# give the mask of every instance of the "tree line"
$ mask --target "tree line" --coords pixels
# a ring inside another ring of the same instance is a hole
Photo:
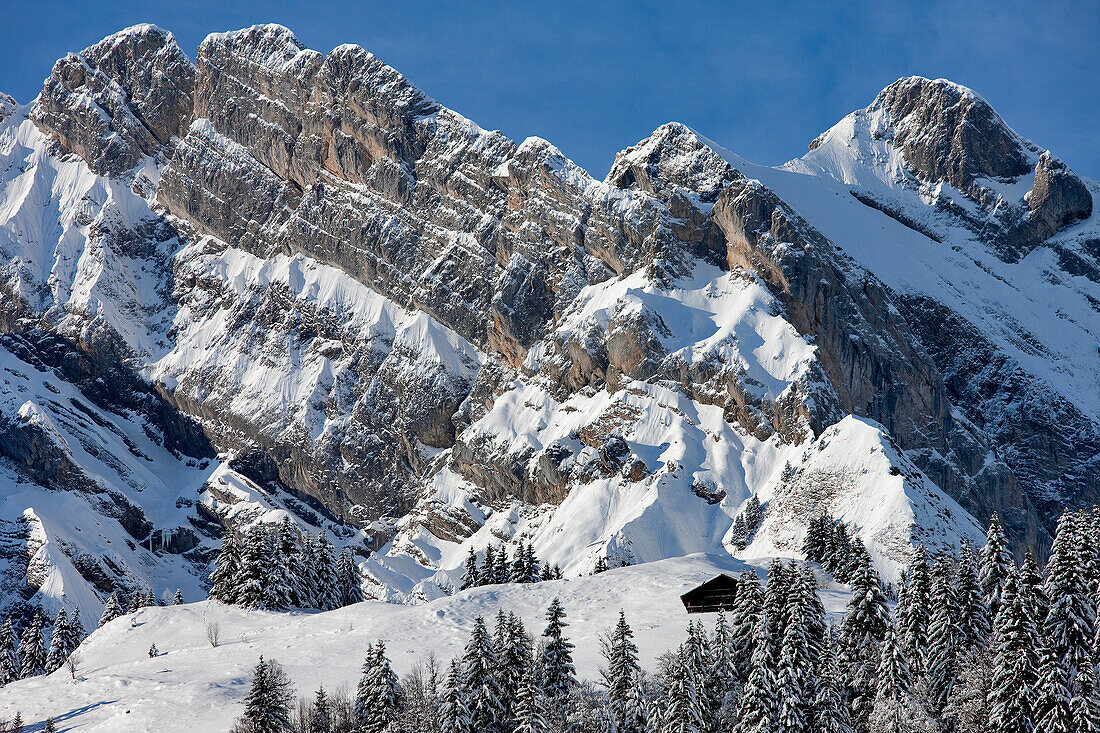
[[[811,566],[773,561],[764,585],[752,570],[738,577],[733,609],[718,615],[711,629],[692,621],[683,642],[660,657],[653,669],[643,669],[625,613],[600,637],[601,669],[597,683],[577,679],[564,609],[556,599],[547,611],[543,634],[532,639],[517,616],[499,611],[492,632],[484,619],[477,619],[463,654],[442,669],[432,657],[400,680],[392,669],[381,640],[368,648],[358,687],[348,692],[321,690],[298,702],[290,682],[275,662],[261,660],[237,732],[290,731],[297,733],[912,733],[1067,733],[1100,731],[1100,697],[1096,683],[1100,638],[1095,612],[1100,592],[1100,513],[1089,511],[1063,515],[1044,575],[1030,555],[1018,566],[1010,553],[999,520],[994,516],[981,552],[964,543],[956,553],[931,557],[919,546],[903,575],[893,608],[865,550],[850,571],[851,596],[840,624],[829,623]]]
[[[280,524],[256,523],[240,539],[235,532],[227,532],[211,575],[210,596],[225,603],[260,609],[281,610],[292,608],[308,608],[329,610],[361,602],[364,598],[361,576],[349,551],[345,547],[338,554],[323,532],[315,536],[301,532],[285,516]]]

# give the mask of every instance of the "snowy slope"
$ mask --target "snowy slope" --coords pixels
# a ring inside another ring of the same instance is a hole
[[[574,658],[580,677],[595,680],[600,663],[598,636],[614,624],[622,608],[635,633],[643,667],[652,668],[658,655],[682,641],[689,619],[678,596],[718,572],[742,573],[747,566],[728,557],[692,555],[580,578],[521,586],[488,586],[413,607],[367,602],[320,614],[282,614],[244,611],[212,602],[149,609],[118,619],[92,635],[77,652],[82,661],[75,682],[64,669],[53,675],[16,682],[0,689],[0,719],[21,711],[25,721],[39,721],[51,715],[68,730],[86,733],[128,730],[189,731],[228,730],[247,692],[250,671],[261,654],[282,664],[301,694],[309,695],[322,683],[328,690],[355,687],[366,645],[382,638],[397,674],[404,674],[431,652],[444,663],[461,652],[477,615],[490,621],[499,608],[519,614],[529,633],[541,634],[543,613],[553,598],[559,597],[568,614],[566,634],[575,645]],[[825,585],[821,599],[835,618],[848,598],[842,587]],[[219,622],[222,641],[215,649],[205,639],[205,620]],[[147,651],[154,642],[163,655],[151,660]],[[695,617],[711,624],[713,615]]]
[[[906,168],[901,154],[883,134],[885,113],[880,110],[854,112],[824,134],[817,148],[779,170],[752,165],[723,150],[738,169],[768,185],[847,253],[897,291],[921,293],[951,308],[974,324],[1004,352],[1096,420],[1100,420],[1100,354],[1094,346],[1100,341],[1100,312],[1093,306],[1100,298],[1100,283],[1063,270],[1053,247],[1040,247],[1013,264],[999,259],[975,232],[935,205],[945,198],[959,206],[974,209],[973,202],[944,182],[927,192]],[[1094,216],[1055,235],[1053,245],[1100,237],[1100,221]],[[938,241],[855,199],[852,190],[885,203],[943,241]],[[1008,201],[1022,204],[1033,183],[1026,175],[1011,184],[983,180]],[[1095,198],[1100,191],[1097,182],[1086,181]]]

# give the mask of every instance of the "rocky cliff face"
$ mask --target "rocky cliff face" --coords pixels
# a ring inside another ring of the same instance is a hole
[[[532,538],[547,557],[581,573],[600,555],[641,560],[694,551],[738,551],[728,533],[743,503],[754,493],[794,518],[827,508],[859,525],[886,570],[903,561],[905,537],[946,544],[976,533],[973,519],[1000,510],[1022,544],[1043,545],[1058,509],[1095,498],[1099,406],[1087,391],[1100,370],[1095,352],[1064,365],[1058,347],[1096,336],[1100,281],[1091,185],[1011,130],[976,94],[947,82],[904,78],[816,141],[806,157],[779,170],[754,166],[675,122],[618,155],[605,181],[596,181],[543,139],[511,140],[441,106],[368,51],[346,44],[326,55],[304,48],[288,29],[269,25],[207,37],[191,63],[168,32],[136,26],[58,62],[32,107],[8,107],[1,134],[7,219],[0,220],[3,332],[38,352],[37,362],[110,416],[125,416],[178,464],[193,467],[195,542],[158,544],[199,548],[182,567],[201,575],[212,520],[254,521],[273,505],[324,525],[317,508],[363,530],[354,538],[381,597],[414,598],[440,593],[465,550],[497,539]],[[109,498],[124,473],[89,472],[83,454],[60,449],[74,434],[26,419],[45,403],[13,399],[0,421],[0,445],[13,473],[38,486]],[[135,539],[175,536],[173,522],[116,490]],[[744,553],[797,553],[799,523],[769,522]],[[1011,295],[1037,269],[1044,274],[1038,299],[1061,318],[1029,321]],[[860,507],[877,488],[903,509],[876,525]],[[1000,285],[971,290],[984,277]]]

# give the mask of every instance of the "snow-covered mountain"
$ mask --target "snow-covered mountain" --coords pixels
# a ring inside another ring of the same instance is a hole
[[[856,529],[884,573],[895,574],[915,541],[937,549],[980,538],[979,525],[997,510],[1019,546],[1045,547],[1060,509],[1100,500],[1100,227],[1091,205],[1100,187],[1011,130],[977,94],[944,80],[901,79],[813,142],[809,154],[778,169],[753,165],[683,125],[672,122],[618,155],[605,181],[595,180],[546,140],[511,141],[438,104],[369,52],[347,44],[326,55],[304,48],[288,29],[271,24],[207,37],[192,62],[168,32],[142,24],[59,61],[32,104],[0,100],[0,460],[3,584],[18,602],[77,605],[90,620],[109,591],[151,588],[199,597],[224,527],[287,515],[357,552],[375,598],[402,601],[437,599],[455,584],[468,549],[523,540],[569,575],[588,574],[601,556],[644,563],[699,552],[753,559],[798,555],[807,520],[826,510]],[[743,550],[733,543],[733,523],[753,495],[765,503],[765,519]]]

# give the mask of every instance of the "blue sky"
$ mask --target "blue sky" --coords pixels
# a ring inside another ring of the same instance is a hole
[[[36,95],[54,60],[127,25],[148,20],[173,31],[191,57],[205,34],[269,21],[288,25],[306,45],[324,52],[343,42],[359,43],[390,63],[435,98],[481,124],[520,139],[529,135],[545,136],[598,178],[606,173],[615,153],[669,120],[683,121],[751,160],[772,165],[801,155],[814,137],[850,111],[866,105],[881,88],[902,75],[946,76],[983,94],[1017,131],[1049,148],[1083,174],[1100,178],[1100,2],[940,2],[717,2],[420,2],[416,0],[344,3],[229,0],[58,3],[0,0],[0,88],[25,103]]]

